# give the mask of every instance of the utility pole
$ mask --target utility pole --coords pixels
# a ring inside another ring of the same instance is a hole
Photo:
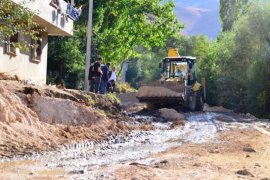
[[[89,7],[88,22],[87,37],[87,41],[86,58],[85,73],[84,90],[87,91],[89,90],[89,86],[88,75],[90,66],[91,56],[91,44],[92,28],[92,20],[93,4],[93,0],[89,0]]]

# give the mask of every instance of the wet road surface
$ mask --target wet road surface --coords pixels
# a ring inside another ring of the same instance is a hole
[[[136,130],[127,135],[121,134],[110,137],[105,141],[101,142],[83,142],[63,147],[56,152],[49,152],[42,154],[36,154],[31,156],[19,157],[11,159],[2,159],[1,167],[4,172],[6,167],[13,166],[15,168],[9,168],[5,173],[5,178],[13,178],[26,179],[37,176],[49,176],[59,179],[63,178],[74,179],[114,179],[112,172],[115,165],[136,162],[147,164],[153,163],[153,159],[149,157],[155,153],[165,151],[170,148],[181,146],[184,143],[196,143],[215,142],[219,132],[229,130],[233,128],[252,128],[259,129],[270,128],[270,124],[263,121],[258,121],[253,117],[243,116],[232,113],[202,112],[184,114],[188,120],[184,126],[180,126],[173,129],[170,128],[172,122],[155,122],[151,116],[142,116],[138,115],[134,116],[135,120],[133,123],[139,123],[135,119],[143,119],[153,124],[155,130],[145,131]],[[110,166],[111,172],[107,171]],[[106,166],[106,171],[102,170]]]

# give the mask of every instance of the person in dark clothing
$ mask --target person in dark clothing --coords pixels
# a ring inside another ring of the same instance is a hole
[[[106,94],[107,88],[107,83],[109,79],[109,69],[110,63],[107,63],[107,64],[101,67],[101,69],[103,73],[101,77],[101,81],[100,92],[102,94]]]
[[[93,68],[93,76],[95,93],[98,93],[100,87],[101,77],[103,73],[101,69],[102,59],[101,57],[100,57],[97,62],[94,63]]]
[[[95,85],[93,77],[94,70],[94,66],[92,64],[89,69],[89,72],[88,77],[90,89],[89,88],[90,92],[94,92],[95,88]]]

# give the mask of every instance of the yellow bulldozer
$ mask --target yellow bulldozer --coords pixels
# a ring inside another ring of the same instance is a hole
[[[205,81],[206,80],[202,79],[202,85],[197,81],[196,74],[195,66],[196,58],[189,56],[180,56],[178,53],[178,49],[174,48],[170,48],[168,51],[168,55],[160,64],[160,68],[162,68],[162,72],[161,79],[155,82],[142,83],[136,96],[139,101],[147,104],[148,108],[152,108],[156,106],[163,106],[182,105],[193,111],[202,111],[205,99]]]

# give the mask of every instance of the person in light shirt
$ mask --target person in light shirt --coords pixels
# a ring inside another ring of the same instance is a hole
[[[109,70],[109,78],[108,82],[107,91],[113,93],[115,89],[116,79],[117,79],[116,74],[115,67],[113,66],[111,70],[110,72]]]

